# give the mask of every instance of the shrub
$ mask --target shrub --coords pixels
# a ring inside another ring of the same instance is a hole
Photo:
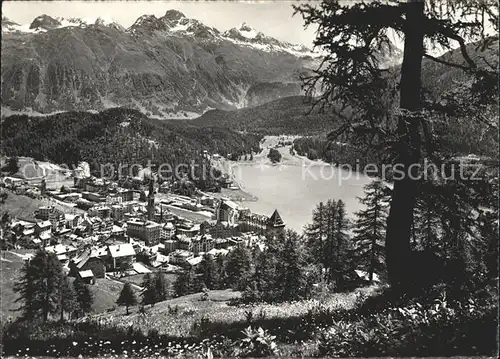
[[[480,306],[473,300],[463,303],[450,303],[443,297],[435,300],[433,304],[424,306],[419,303],[411,303],[404,306],[387,308],[371,314],[364,312],[358,316],[353,315],[349,318],[344,318],[335,322],[325,330],[321,332],[317,340],[318,355],[325,356],[434,356],[467,355],[487,355],[492,354],[496,346],[495,333],[496,319],[496,312],[495,305],[484,303]],[[470,326],[478,328],[471,331]]]
[[[177,315],[179,312],[179,308],[176,304],[175,306],[168,305],[168,313],[173,315]]]
[[[211,326],[212,321],[207,317],[206,316],[202,316],[202,317],[196,320],[192,325],[191,329],[190,334],[195,337],[202,337],[206,335],[208,333]]]
[[[275,355],[277,354],[277,347],[275,341],[276,337],[271,335],[265,330],[260,327],[257,329],[253,329],[250,325],[247,329],[242,332],[245,337],[237,342],[237,347],[235,348],[234,355],[241,357],[263,357]]]
[[[271,148],[269,152],[268,157],[271,161],[272,163],[276,163],[281,161],[281,153],[277,150],[273,148]]]

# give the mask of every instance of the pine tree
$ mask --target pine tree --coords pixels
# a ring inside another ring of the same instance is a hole
[[[227,277],[225,269],[226,264],[225,257],[221,255],[217,255],[215,259],[215,279],[216,277],[215,289],[226,289],[226,283]]]
[[[176,297],[187,295],[193,293],[194,289],[194,276],[191,269],[186,269],[177,275],[176,279],[174,283],[174,292]]]
[[[428,120],[423,114],[425,95],[422,90],[422,59],[464,70],[474,76],[469,92],[477,95],[470,98],[479,103],[481,98],[494,98],[493,103],[497,103],[498,83],[498,65],[490,65],[491,69],[479,69],[474,59],[468,54],[467,41],[483,39],[485,48],[492,45],[493,41],[487,41],[487,27],[491,25],[498,34],[498,5],[489,1],[440,0],[430,1],[367,1],[343,2],[339,0],[323,0],[317,7],[308,4],[295,7],[296,11],[302,14],[306,25],[318,25],[315,45],[328,51],[319,68],[304,82],[309,94],[314,96],[318,83],[323,87],[319,101],[322,106],[335,105],[341,111],[347,107],[355,108],[356,112],[349,116],[340,116],[344,121],[329,137],[333,140],[344,134],[355,134],[364,139],[376,140],[381,148],[390,144],[401,171],[406,174],[395,179],[386,231],[386,257],[388,277],[394,290],[404,293],[406,284],[411,285],[414,270],[412,261],[411,236],[414,209],[417,196],[417,166],[425,155],[433,158],[436,139]],[[392,31],[398,33],[404,41],[403,61],[396,79],[380,64],[380,50],[390,44],[388,34]],[[462,57],[466,61],[437,58],[427,52],[434,43],[450,50],[455,42],[459,44]],[[396,95],[399,90],[399,110],[395,117],[391,110]],[[394,130],[388,128],[387,123],[393,121],[394,116],[398,123]],[[476,20],[469,21],[462,18],[463,13]],[[480,116],[470,114],[475,121],[481,120]],[[423,46],[426,40],[430,41],[430,46]],[[397,143],[390,142],[397,137]]]
[[[77,301],[77,315],[80,316],[91,312],[94,299],[89,287],[81,278],[77,277],[73,282],[73,286]]]
[[[334,220],[334,246],[335,248],[334,253],[335,259],[331,269],[333,269],[331,278],[335,278],[337,285],[341,287],[345,284],[346,276],[350,266],[348,257],[349,247],[349,237],[347,233],[349,222],[346,216],[345,209],[345,205],[342,200],[338,200],[334,205],[336,209],[336,216]]]
[[[62,267],[56,255],[42,251],[38,251],[31,261],[27,262],[23,268],[20,280],[14,284],[14,291],[20,295],[16,302],[22,302],[23,304],[19,310],[21,310],[25,319],[34,319],[40,316],[45,322],[49,319],[49,314],[55,314],[59,308],[60,296],[60,287],[62,272]]]
[[[137,304],[137,299],[135,294],[131,287],[130,283],[125,283],[119,296],[117,300],[117,304],[120,306],[125,306],[126,308],[126,313],[128,316],[129,312],[129,307]]]
[[[11,156],[7,161],[6,165],[4,169],[12,174],[14,174],[18,172],[20,168],[19,166],[19,162],[18,157],[14,156]]]
[[[414,216],[414,229],[412,244],[413,249],[422,250],[436,250],[440,243],[438,232],[440,225],[440,221],[439,210],[435,204],[439,199],[433,196],[429,189],[422,189],[419,193],[416,204]]]
[[[282,252],[281,251],[277,265],[277,279],[275,283],[280,287],[275,289],[279,294],[278,300],[286,301],[302,299],[304,297],[306,285],[305,280],[305,273],[304,269],[305,265],[304,260],[304,250],[300,247],[298,235],[295,232],[288,230],[285,235],[285,240]]]
[[[386,224],[388,203],[388,194],[384,184],[380,181],[373,181],[364,187],[365,196],[362,198],[358,198],[359,202],[365,206],[363,210],[356,212],[356,220],[354,224],[353,251],[352,255],[353,264],[357,267],[361,267],[367,271],[369,275],[369,280],[372,281],[374,273],[381,273],[384,268],[383,256],[384,252],[385,228]]]
[[[323,202],[320,202],[318,206],[313,210],[312,217],[312,223],[306,226],[305,233],[306,238],[309,250],[309,262],[315,263],[323,265],[324,263],[324,249],[326,233],[326,207]]]
[[[160,271],[155,274],[154,280],[155,290],[156,298],[155,296],[155,301],[158,302],[166,300],[168,297],[168,284],[163,273]]]
[[[143,288],[141,295],[142,298],[141,303],[143,305],[149,305],[154,306],[156,299],[157,294],[156,291],[155,281],[152,277],[151,274],[148,273],[144,275],[141,285]]]
[[[331,282],[334,277],[334,269],[337,255],[336,253],[335,232],[335,228],[337,213],[337,209],[336,202],[332,200],[328,200],[325,210],[325,236],[323,254],[323,268],[325,268],[327,282]]]
[[[61,278],[59,291],[60,299],[59,303],[60,317],[61,323],[64,319],[64,313],[66,312],[70,317],[77,310],[78,306],[78,302],[76,298],[76,294],[72,286],[69,281],[69,278],[64,274]]]
[[[197,269],[199,285],[201,288],[203,285],[208,289],[215,289],[218,283],[216,268],[215,262],[211,255],[205,254]]]
[[[256,255],[255,264],[255,271],[252,280],[253,284],[249,287],[253,292],[254,301],[258,301],[262,300],[268,302],[274,301],[277,296],[276,290],[277,286],[277,264],[278,260],[275,253],[272,248],[268,248]]]
[[[226,269],[227,277],[227,281],[228,285],[234,289],[240,289],[245,284],[244,282],[247,278],[250,268],[250,253],[246,248],[242,246],[238,246],[228,254],[227,259]]]

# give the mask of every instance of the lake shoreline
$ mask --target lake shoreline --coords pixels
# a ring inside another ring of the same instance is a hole
[[[360,173],[347,171],[340,167],[321,160],[310,160],[306,157],[290,153],[290,145],[283,145],[283,136],[275,136],[273,137],[265,137],[261,144],[261,152],[253,156],[252,161],[236,162],[228,162],[225,166],[232,179],[239,189],[258,199],[254,201],[235,201],[240,205],[248,208],[253,212],[269,216],[277,209],[288,227],[301,233],[305,225],[310,222],[313,209],[321,202],[325,202],[330,199],[341,200],[346,204],[346,209],[349,215],[363,208],[357,198],[363,196],[364,186],[373,179]],[[276,148],[282,156],[282,161],[273,165],[267,156],[270,148]]]

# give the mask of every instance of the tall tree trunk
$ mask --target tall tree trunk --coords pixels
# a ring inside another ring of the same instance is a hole
[[[374,213],[374,223],[373,221],[374,226],[373,231],[371,243],[371,253],[370,264],[369,277],[369,281],[372,282],[373,280],[373,276],[375,269],[375,262],[376,240],[377,236],[378,238],[377,228],[377,224],[379,220],[378,215],[378,199],[376,199],[377,203],[375,204]]]
[[[63,322],[64,320],[64,299],[61,300],[60,316],[60,321]]]
[[[411,285],[411,255],[410,242],[412,222],[417,190],[417,181],[408,177],[410,173],[416,174],[416,169],[409,166],[420,162],[420,143],[419,126],[420,118],[416,116],[409,116],[404,111],[415,112],[421,110],[421,65],[423,54],[423,40],[422,21],[424,13],[424,1],[416,1],[400,5],[405,8],[406,18],[404,31],[405,35],[404,55],[401,73],[400,96],[400,107],[402,111],[398,121],[398,133],[401,141],[398,153],[398,164],[404,173],[404,178],[395,179],[390,211],[387,222],[386,245],[386,257],[389,282],[394,289],[401,291],[405,285]]]

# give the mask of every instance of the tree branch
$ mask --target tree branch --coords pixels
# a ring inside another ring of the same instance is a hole
[[[437,58],[429,54],[425,53],[424,52],[423,56],[433,61],[444,65],[461,69],[465,71],[467,71],[471,69],[471,68],[466,66],[454,63],[448,62],[439,58]]]

